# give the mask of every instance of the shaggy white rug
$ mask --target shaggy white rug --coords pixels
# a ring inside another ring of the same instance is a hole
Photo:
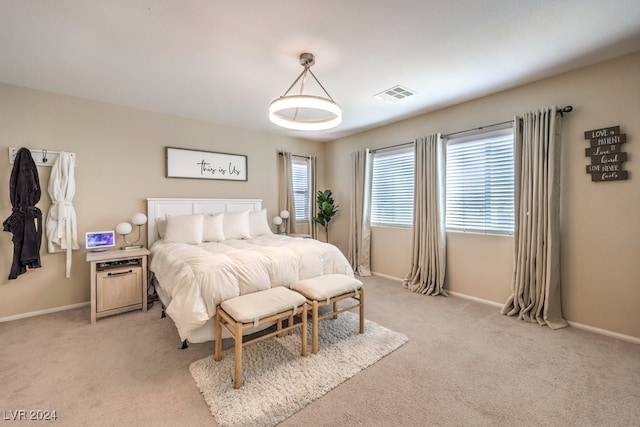
[[[234,358],[232,349],[223,352],[223,359],[219,362],[215,362],[212,355],[190,364],[190,372],[219,426],[274,426],[345,381],[390,353],[408,341],[407,337],[369,321],[365,321],[365,334],[358,334],[358,316],[348,311],[335,318],[319,321],[319,352],[301,358],[299,329],[292,335],[281,338],[272,338],[246,346],[243,350],[244,385],[239,389],[233,389]]]

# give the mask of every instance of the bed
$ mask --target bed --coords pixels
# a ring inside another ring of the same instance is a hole
[[[336,246],[313,239],[274,234],[270,228],[267,213],[259,199],[210,199],[148,198],[147,203],[147,240],[151,254],[150,267],[156,290],[166,313],[174,321],[181,341],[199,343],[213,340],[215,332],[214,318],[216,305],[228,298],[277,286],[288,286],[296,280],[336,273],[353,277],[353,271],[344,255]]]

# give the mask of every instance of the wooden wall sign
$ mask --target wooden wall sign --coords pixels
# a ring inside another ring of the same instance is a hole
[[[627,153],[622,151],[621,145],[627,142],[626,134],[620,134],[620,126],[611,127],[587,131],[584,134],[584,138],[590,140],[590,147],[585,149],[585,155],[591,159],[591,165],[586,166],[586,171],[590,174],[593,182],[624,180],[628,179],[628,171],[622,169],[627,159]]]

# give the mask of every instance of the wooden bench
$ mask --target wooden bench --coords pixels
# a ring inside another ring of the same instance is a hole
[[[301,356],[307,356],[307,301],[304,296],[285,287],[279,286],[265,290],[243,295],[226,300],[219,305],[216,310],[216,323],[214,353],[214,361],[220,361],[222,357],[222,328],[226,329],[234,340],[235,362],[234,388],[239,389],[242,384],[242,350],[243,346],[269,338],[276,335],[283,336],[285,332],[292,334],[294,328],[301,327]],[[247,329],[257,327],[268,322],[273,323],[275,320],[277,324],[277,330],[243,342],[243,331]],[[301,321],[294,324],[294,318],[295,314],[301,314]],[[287,326],[283,328],[282,322],[284,318],[288,318]]]
[[[300,280],[295,282],[290,286],[291,290],[298,292],[305,296],[307,302],[312,308],[312,353],[318,353],[318,321],[330,317],[336,318],[339,313],[359,307],[359,333],[364,333],[364,291],[362,282],[350,276],[339,274],[328,274],[308,279]],[[337,302],[346,299],[354,299],[356,303],[338,310]],[[333,310],[323,315],[319,315],[319,307],[333,304]]]

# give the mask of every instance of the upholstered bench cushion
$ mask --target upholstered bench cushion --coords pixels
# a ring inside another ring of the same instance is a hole
[[[340,274],[329,274],[308,279],[300,280],[293,283],[290,287],[293,290],[302,294],[308,299],[318,301],[328,300],[331,298],[350,292],[359,290],[362,286],[362,282],[352,277]]]
[[[226,300],[221,303],[221,308],[234,319],[238,322],[243,323],[255,323],[260,319],[290,310],[296,309],[307,301],[304,296],[287,288],[282,286],[278,286],[257,292],[246,294]]]

